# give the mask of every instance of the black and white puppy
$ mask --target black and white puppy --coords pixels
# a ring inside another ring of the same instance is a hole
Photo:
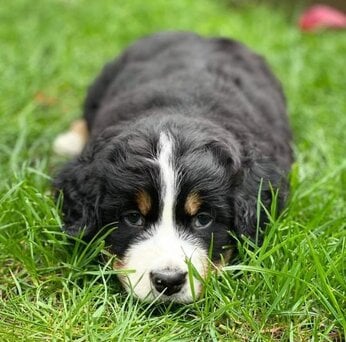
[[[64,230],[74,236],[83,230],[86,238],[92,237],[101,227],[116,227],[107,240],[107,244],[119,261],[115,267],[133,271],[119,280],[140,299],[152,300],[160,296],[162,300],[170,300],[183,303],[193,301],[193,292],[198,296],[201,292],[201,282],[188,276],[189,262],[203,278],[206,273],[209,255],[215,265],[230,258],[230,251],[234,243],[232,236],[256,238],[258,227],[264,228],[267,221],[265,210],[261,211],[258,223],[257,202],[259,196],[264,207],[270,210],[273,192],[279,190],[278,207],[282,208],[287,192],[286,177],[292,163],[291,136],[286,114],[285,101],[280,84],[270,71],[265,61],[238,42],[223,38],[203,38],[195,34],[166,32],[142,39],[130,47],[116,60],[106,65],[89,89],[84,107],[85,130],[82,121],[75,124],[70,132],[58,137],[54,148],[59,152],[77,155],[55,178],[55,187],[63,192]]]

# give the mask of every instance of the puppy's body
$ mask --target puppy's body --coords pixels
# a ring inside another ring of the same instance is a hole
[[[161,33],[141,40],[129,48],[115,61],[106,66],[90,88],[85,102],[84,113],[90,136],[88,143],[79,157],[65,167],[54,183],[64,194],[65,229],[71,234],[75,234],[85,227],[85,236],[91,236],[104,225],[113,225],[117,227],[108,240],[111,250],[119,257],[123,268],[135,270],[122,280],[127,288],[132,288],[137,297],[151,299],[161,295],[162,299],[183,302],[191,301],[193,292],[200,294],[200,284],[197,279],[191,284],[187,279],[188,259],[203,277],[206,270],[209,251],[212,247],[212,260],[218,263],[232,244],[231,233],[240,236],[244,234],[254,239],[257,233],[256,226],[264,227],[266,220],[263,210],[257,223],[257,199],[261,187],[261,202],[270,209],[272,191],[280,188],[278,203],[281,208],[287,192],[285,178],[292,161],[290,145],[291,135],[287,121],[284,98],[280,85],[261,58],[236,41],[220,38],[205,39],[190,33]]]

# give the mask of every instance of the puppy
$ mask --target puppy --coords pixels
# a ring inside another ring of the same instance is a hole
[[[286,177],[292,163],[291,134],[286,114],[285,101],[281,86],[263,59],[238,42],[223,38],[204,38],[192,33],[165,32],[139,40],[114,61],[106,65],[89,89],[84,105],[83,121],[76,122],[69,132],[57,138],[55,145],[56,152],[75,155],[75,159],[66,165],[56,177],[54,184],[63,194],[63,210],[64,230],[71,235],[78,235],[82,230],[86,239],[91,238],[104,226],[116,228],[109,234],[106,243],[119,260],[115,267],[132,271],[120,277],[122,284],[139,298],[150,301],[159,296],[161,300],[183,303],[190,302],[202,292],[200,278],[187,274],[193,267],[203,279],[206,274],[209,258],[215,265],[230,258],[234,237],[246,236],[255,240],[268,221],[264,208],[270,211],[273,194],[278,191],[277,206],[282,209],[287,193]]]

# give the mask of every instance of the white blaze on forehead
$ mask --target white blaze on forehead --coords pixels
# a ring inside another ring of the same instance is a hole
[[[171,229],[173,228],[173,222],[174,206],[176,191],[175,187],[176,183],[176,175],[175,171],[173,167],[173,140],[171,136],[167,133],[161,133],[159,141],[159,150],[158,163],[160,168],[161,180],[161,198],[163,205],[162,215],[161,222],[162,228]]]
[[[158,222],[151,227],[147,227],[148,235],[141,240],[137,240],[127,251],[123,260],[123,268],[135,271],[126,276],[119,276],[127,289],[132,289],[137,296],[142,299],[152,300],[159,295],[151,283],[150,274],[152,272],[169,269],[170,270],[180,272],[188,272],[187,259],[191,262],[202,277],[205,274],[208,255],[206,250],[199,244],[198,240],[185,234],[181,235],[175,225],[174,215],[177,192],[177,181],[176,179],[177,173],[174,167],[173,159],[174,155],[174,139],[169,133],[161,132],[158,144],[158,154],[155,160],[160,170],[161,186],[161,191],[160,198],[162,205],[162,211]],[[195,288],[193,291],[197,296],[201,291],[201,283],[196,278],[191,285],[187,277],[187,282],[179,292],[165,299],[180,302],[191,302],[193,298],[191,287]]]

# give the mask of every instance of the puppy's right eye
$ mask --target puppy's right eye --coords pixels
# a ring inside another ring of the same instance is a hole
[[[142,215],[137,211],[131,211],[124,213],[122,216],[123,221],[129,225],[131,226],[138,227],[143,227],[144,225],[144,219]]]
[[[194,217],[192,222],[195,228],[198,229],[206,228],[210,226],[213,223],[214,219],[209,213],[208,213],[203,212],[198,214]]]

